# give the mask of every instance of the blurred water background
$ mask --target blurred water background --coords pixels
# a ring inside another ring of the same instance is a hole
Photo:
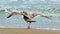
[[[59,3],[60,0],[0,0],[0,28],[26,28],[27,27],[27,23],[23,20],[23,16],[19,15],[13,16],[12,17],[7,19],[7,16],[12,12],[20,12],[25,11],[29,13],[29,14],[35,12],[42,14],[49,17],[50,18],[38,17],[33,19],[37,21],[35,23],[31,23],[31,28],[36,29],[41,29],[54,30],[60,30],[60,1]]]

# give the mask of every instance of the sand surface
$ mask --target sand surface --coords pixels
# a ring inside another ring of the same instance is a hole
[[[44,30],[32,29],[27,29],[15,28],[0,28],[0,34],[60,34],[60,31],[58,30]]]

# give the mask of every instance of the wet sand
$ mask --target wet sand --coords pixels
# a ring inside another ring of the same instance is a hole
[[[0,28],[0,34],[60,34],[60,30],[43,30],[33,29],[29,29],[17,28]]]

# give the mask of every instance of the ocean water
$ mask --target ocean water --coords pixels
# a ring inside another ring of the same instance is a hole
[[[22,15],[20,15],[12,16],[11,18],[7,18],[7,16],[13,12],[20,12],[25,11],[29,14],[33,13],[33,12],[41,14],[45,16],[46,16],[48,17],[43,17],[39,16],[34,18],[33,20],[37,21],[32,23],[31,24],[31,28],[34,29],[38,29],[51,30],[60,30],[60,0],[0,0],[0,28],[27,28],[27,24],[24,20]]]
[[[55,9],[55,10],[53,10],[54,8],[53,9],[47,9],[47,10],[46,9],[39,9],[39,10],[38,9],[34,9],[32,10],[32,9],[20,9],[20,10],[16,10],[16,9],[2,9],[2,10],[0,10],[0,28],[27,28],[27,23],[24,20],[22,15],[16,15],[16,16],[12,16],[11,18],[7,18],[8,15],[11,14],[11,12],[22,12],[22,11],[25,11],[28,12],[30,14],[34,12],[39,13],[39,14],[43,14],[43,15],[48,16],[46,19],[45,17],[40,17],[40,16],[36,17],[33,20],[35,20],[36,22],[33,22],[31,23],[31,28],[33,28],[33,29],[45,29],[45,30],[60,30],[60,15],[59,15],[60,13],[59,13],[60,12],[59,9]],[[58,11],[56,12],[56,11]],[[52,10],[53,10],[53,11]]]

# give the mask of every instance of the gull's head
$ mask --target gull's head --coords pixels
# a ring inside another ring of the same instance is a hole
[[[19,13],[22,15],[28,15],[28,13],[24,11]]]

